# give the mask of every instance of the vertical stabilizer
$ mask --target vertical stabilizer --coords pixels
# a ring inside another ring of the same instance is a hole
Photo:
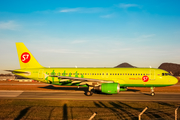
[[[20,65],[21,69],[37,68],[43,68],[43,65],[42,67],[30,52],[24,44],[25,43],[16,43],[17,51]]]

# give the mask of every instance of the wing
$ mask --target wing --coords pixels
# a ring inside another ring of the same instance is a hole
[[[60,81],[62,82],[70,80],[73,82],[71,83],[80,83],[80,85],[84,85],[85,84],[93,86],[91,85],[95,86],[98,86],[102,83],[114,83],[114,81],[108,80],[93,79],[88,78],[84,78],[72,77],[64,76],[60,76],[48,75],[51,77],[57,77],[62,80]]]

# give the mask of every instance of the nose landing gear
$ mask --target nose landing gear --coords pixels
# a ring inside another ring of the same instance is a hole
[[[154,96],[155,95],[154,88],[154,87],[149,88],[151,89],[151,96]]]

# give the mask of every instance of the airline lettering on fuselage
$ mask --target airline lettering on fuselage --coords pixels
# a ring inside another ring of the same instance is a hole
[[[148,82],[149,78],[148,76],[143,76],[141,79],[140,77],[134,78],[129,78],[129,80],[143,80],[143,82]]]
[[[129,80],[143,80],[139,77],[135,78],[129,78]]]
[[[29,53],[25,52],[21,55],[21,61],[24,63],[28,63],[30,61],[30,57],[31,58]]]

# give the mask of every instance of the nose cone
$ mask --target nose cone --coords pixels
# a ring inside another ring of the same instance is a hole
[[[173,85],[178,83],[178,79],[175,77],[174,76],[171,80],[171,82]]]

